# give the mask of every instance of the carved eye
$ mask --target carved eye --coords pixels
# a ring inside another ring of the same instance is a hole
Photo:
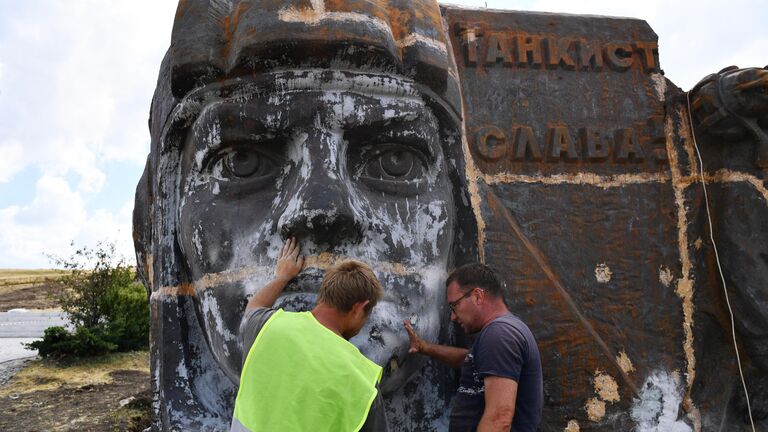
[[[236,180],[257,179],[268,178],[277,174],[278,169],[278,165],[273,158],[260,151],[245,147],[244,145],[239,147],[231,147],[223,150],[214,157],[209,165],[210,172],[215,176],[223,179]]]
[[[421,179],[426,173],[427,169],[424,157],[418,151],[404,146],[396,145],[392,145],[388,147],[373,153],[365,164],[363,174],[366,177],[374,179],[396,181],[408,181]]]
[[[234,150],[229,152],[222,158],[223,160],[225,171],[230,175],[236,177],[248,177],[259,174],[265,168],[268,163],[261,155],[252,151]]]

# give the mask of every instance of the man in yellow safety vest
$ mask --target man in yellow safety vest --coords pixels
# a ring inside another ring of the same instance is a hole
[[[349,260],[327,270],[318,293],[316,306],[309,312],[289,312],[272,308],[288,282],[299,274],[304,264],[297,239],[289,238],[279,253],[274,279],[255,294],[248,302],[240,328],[245,357],[231,427],[232,432],[295,431],[340,432],[365,430],[380,430],[385,423],[377,386],[383,369],[364,356],[349,341],[365,324],[372,309],[383,296],[381,285],[371,269],[363,263]],[[369,415],[374,405],[374,414]]]

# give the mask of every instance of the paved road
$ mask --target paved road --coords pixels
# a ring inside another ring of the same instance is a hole
[[[58,311],[48,311],[26,310],[17,309],[6,312],[0,312],[0,338],[37,338],[42,337],[45,329],[52,326],[66,326],[66,321],[62,312]]]
[[[37,350],[27,350],[23,344],[31,342],[42,337],[45,329],[51,326],[65,326],[66,322],[62,312],[43,311],[18,309],[6,312],[0,312],[0,386],[4,385],[10,378],[22,368],[26,358],[37,356]]]

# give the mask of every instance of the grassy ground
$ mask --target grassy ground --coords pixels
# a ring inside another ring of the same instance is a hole
[[[10,432],[39,430],[52,431],[140,431],[149,426],[151,415],[151,398],[148,351],[121,353],[69,363],[60,363],[48,360],[36,360],[31,362],[6,385],[0,389],[0,430]]]

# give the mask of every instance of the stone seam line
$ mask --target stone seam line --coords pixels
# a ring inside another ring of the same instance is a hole
[[[688,417],[693,423],[695,432],[701,432],[701,416],[691,397],[691,393],[696,374],[696,360],[693,343],[694,339],[693,328],[694,317],[693,298],[694,285],[692,278],[692,267],[688,245],[687,229],[688,225],[688,211],[685,205],[685,194],[686,185],[682,182],[683,178],[678,155],[674,140],[674,116],[669,116],[665,123],[666,145],[669,159],[678,218],[678,237],[679,253],[681,264],[681,279],[677,281],[676,294],[682,299],[684,341],[683,348],[686,359],[686,379],[687,389],[684,400],[683,405]],[[682,121],[680,134],[686,147],[690,146],[689,134],[686,125]],[[677,110],[678,119],[684,119],[682,108]]]

